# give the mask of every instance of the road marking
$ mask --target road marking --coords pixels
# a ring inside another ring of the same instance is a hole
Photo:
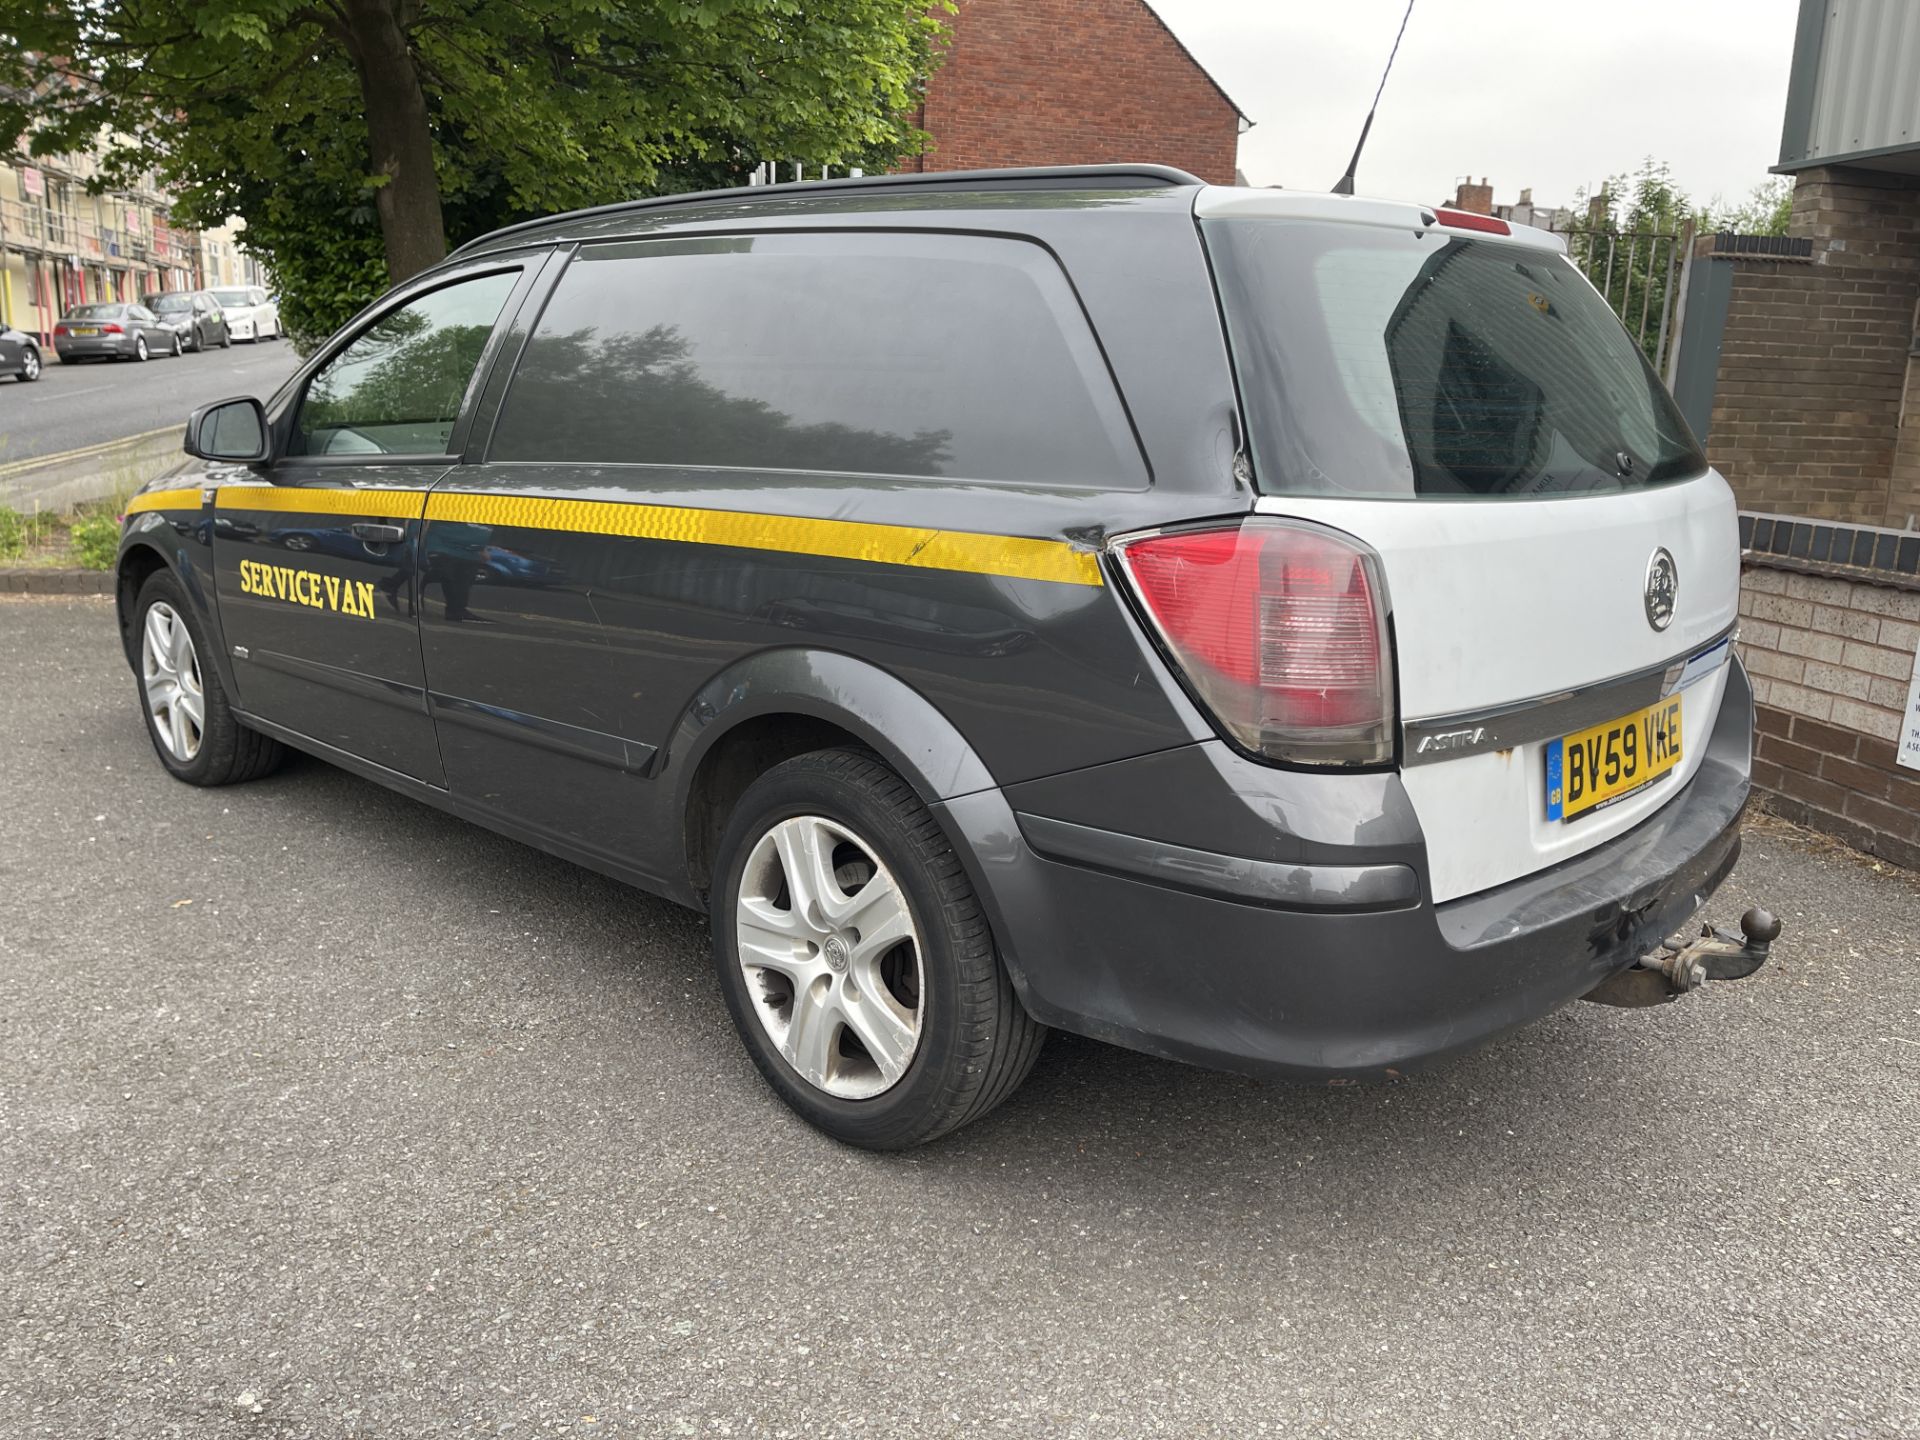
[[[98,385],[71,391],[60,391],[60,398],[67,398],[105,390],[112,387],[104,385]]]

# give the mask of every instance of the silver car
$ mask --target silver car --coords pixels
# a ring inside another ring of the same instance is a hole
[[[95,358],[145,360],[154,355],[179,355],[182,348],[181,336],[146,306],[122,302],[99,302],[75,306],[54,327],[54,348],[63,363]]]

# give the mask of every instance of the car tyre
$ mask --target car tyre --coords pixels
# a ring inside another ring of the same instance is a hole
[[[183,352],[181,341],[177,331],[171,336],[171,348],[169,352],[170,356],[176,358],[180,357]]]
[[[905,1149],[937,1138],[993,1110],[1032,1070],[1047,1033],[1025,1010],[998,955],[983,908],[954,849],[924,802],[901,776],[865,750],[833,749],[803,755],[770,769],[747,789],[731,814],[718,849],[712,905],[715,968],[735,1024],[757,1068],[783,1101],[815,1127],[850,1145],[877,1150]]]
[[[231,331],[223,326],[220,348],[224,350],[230,348],[232,343]]]
[[[139,695],[149,737],[163,766],[176,778],[196,786],[212,787],[258,779],[279,767],[286,753],[279,741],[244,726],[234,714],[216,669],[209,661],[211,644],[178,578],[163,569],[148,577],[135,602],[131,649]]]
[[[144,335],[136,335],[132,358],[137,362],[145,362],[150,358],[147,345]]]
[[[22,367],[15,377],[20,383],[31,383],[40,379],[42,364],[38,348],[28,344],[22,351]]]

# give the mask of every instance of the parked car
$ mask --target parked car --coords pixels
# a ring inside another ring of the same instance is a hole
[[[288,746],[711,915],[716,977],[752,1061],[788,1105],[834,1137],[879,1149],[920,1143],[994,1108],[1028,1073],[1049,1026],[1204,1065],[1331,1084],[1398,1077],[1581,997],[1650,1000],[1758,966],[1768,938],[1667,946],[1733,866],[1749,784],[1752,692],[1731,644],[1740,581],[1735,504],[1632,339],[1551,236],[1482,215],[1353,197],[1210,187],[1171,169],[1096,167],[823,182],[634,202],[505,228],[402,283],[317,351],[268,403],[242,397],[196,410],[185,433],[193,464],[133,499],[119,563],[120,626],[159,763],[188,784],[217,785],[264,775]],[[473,582],[506,552],[544,564],[542,586]],[[284,526],[312,539],[304,554],[273,543]]]
[[[121,302],[100,302],[74,306],[54,326],[54,346],[62,362],[101,359],[147,360],[151,355],[180,355],[181,337],[147,306]]]
[[[213,343],[227,349],[230,345],[232,337],[221,306],[209,290],[160,292],[142,297],[143,303],[160,317],[161,321],[179,335],[184,349],[201,352]]]
[[[233,340],[253,342],[280,338],[281,332],[276,302],[260,287],[216,288],[209,293],[221,308]]]
[[[10,375],[22,382],[31,382],[39,378],[42,366],[39,348],[33,336],[9,327],[0,326],[0,379]]]

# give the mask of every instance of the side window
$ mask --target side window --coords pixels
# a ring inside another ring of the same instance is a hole
[[[465,395],[497,319],[519,276],[515,270],[458,282],[427,293],[388,313],[332,358],[312,377],[301,406],[290,449],[296,454],[393,454],[436,455],[446,453]]]
[[[1027,242],[999,237],[854,232],[627,242],[583,250],[562,276],[522,357],[497,423],[489,459],[876,474],[1075,486],[1142,488],[1146,469],[1097,344],[1065,276],[1047,251]]]

